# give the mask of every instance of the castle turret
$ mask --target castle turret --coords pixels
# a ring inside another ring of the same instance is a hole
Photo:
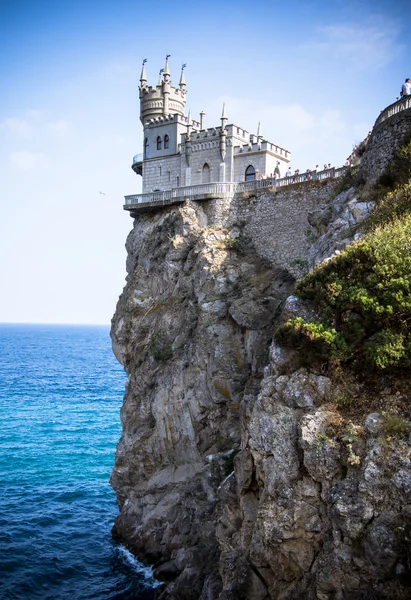
[[[147,80],[146,72],[145,68],[145,64],[147,61],[147,59],[144,59],[142,65],[142,67],[140,79],[140,88],[144,88],[146,86]]]
[[[186,64],[183,64],[179,83],[180,90],[182,90],[182,92],[185,92],[186,84],[185,79],[185,75],[184,70],[186,66]]]
[[[161,70],[157,86],[148,86],[144,60],[140,81],[139,95],[140,101],[140,119],[143,125],[153,119],[177,114],[184,117],[184,111],[186,99],[186,89],[185,79],[183,73],[180,79],[179,87],[173,87],[170,77],[169,55],[167,55],[164,69]]]
[[[226,154],[226,139],[227,135],[226,124],[227,120],[225,108],[225,104],[224,102],[221,119],[220,143],[220,149],[221,161],[224,162]],[[224,179],[221,180],[224,181]]]

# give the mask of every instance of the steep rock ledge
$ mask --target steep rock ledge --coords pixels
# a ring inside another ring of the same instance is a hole
[[[162,600],[227,600],[392,598],[382,582],[395,576],[402,577],[408,571],[407,543],[411,522],[411,446],[405,443],[400,447],[384,434],[381,416],[373,413],[348,432],[331,402],[337,393],[336,384],[321,374],[296,367],[295,357],[271,342],[281,320],[308,310],[291,293],[295,277],[352,241],[358,225],[372,207],[369,202],[357,200],[353,187],[333,198],[332,185],[308,187],[237,197],[229,207],[213,202],[175,207],[138,218],[128,239],[127,282],[112,323],[113,350],[130,376],[121,414],[123,430],[111,479],[121,509],[113,531],[139,558],[155,565],[155,574],[165,583],[157,593]]]
[[[294,280],[287,272],[273,269],[267,262],[261,261],[248,242],[247,257],[231,250],[227,230],[204,227],[204,214],[189,206],[139,218],[128,239],[128,282],[117,308],[112,327],[113,347],[129,376],[126,394],[121,414],[123,434],[117,449],[116,461],[111,480],[116,491],[121,511],[115,526],[115,532],[141,559],[162,564],[158,571],[162,578],[174,580],[164,593],[164,597],[199,598],[203,589],[214,598],[221,585],[218,569],[218,547],[214,526],[222,513],[216,490],[232,469],[234,455],[240,448],[240,403],[246,390],[257,390],[263,369],[267,362],[272,324]]]

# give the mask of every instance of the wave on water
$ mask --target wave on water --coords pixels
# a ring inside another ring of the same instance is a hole
[[[118,545],[117,549],[120,555],[127,564],[133,569],[135,573],[143,576],[145,581],[151,588],[155,588],[162,584],[153,577],[153,569],[140,563],[128,549],[121,545]]]

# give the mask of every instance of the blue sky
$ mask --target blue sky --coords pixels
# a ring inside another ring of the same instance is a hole
[[[198,3],[186,2],[94,1],[0,0],[0,193],[2,217],[0,221],[0,322],[108,323],[125,280],[125,240],[133,221],[122,209],[123,195],[141,191],[141,180],[130,169],[132,156],[142,150],[142,129],[139,121],[138,86],[142,58],[147,58],[148,83],[155,84],[166,54],[170,54],[171,76],[177,84],[182,62],[187,63],[188,108],[195,119],[201,110],[206,111],[206,126],[219,125],[222,103],[226,101],[227,119],[255,133],[260,120],[264,137],[292,151],[292,168],[306,169],[325,162],[340,165],[371,128],[381,109],[395,100],[405,77],[411,77],[410,2],[367,1],[323,2],[234,1]]]

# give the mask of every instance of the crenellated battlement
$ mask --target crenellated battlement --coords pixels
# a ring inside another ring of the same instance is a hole
[[[190,124],[192,128],[196,131],[200,129],[200,123],[192,119],[189,119],[183,115],[177,114],[170,115],[154,117],[150,119],[144,123],[145,127],[149,127],[156,124],[177,123],[185,126],[186,127]]]
[[[160,70],[159,80],[156,86],[151,86],[147,85],[147,79],[145,67],[146,60],[143,61],[139,90],[140,104],[140,118],[143,125],[150,119],[160,116],[165,116],[177,114],[184,116],[186,89],[184,77],[184,66],[182,70],[179,87],[173,87],[170,77],[169,63],[168,60],[169,56],[167,54],[165,68]]]
[[[279,158],[283,159],[284,161],[289,162],[290,160],[290,152],[281,147],[280,147],[265,140],[255,141],[249,143],[234,147],[234,153],[238,154],[256,152],[262,152],[260,151],[268,152]]]

